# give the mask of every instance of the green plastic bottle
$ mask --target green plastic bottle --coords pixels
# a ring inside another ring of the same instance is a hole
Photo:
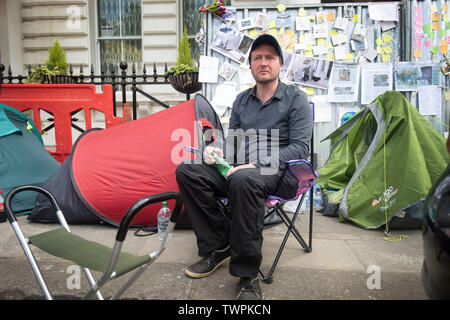
[[[216,166],[220,174],[226,178],[227,177],[227,173],[233,166],[228,163],[222,158],[217,155],[213,150],[212,152],[211,150],[210,155],[214,158]]]

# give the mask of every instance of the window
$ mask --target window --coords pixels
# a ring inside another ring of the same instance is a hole
[[[134,62],[140,65],[142,62],[142,27],[141,0],[97,0],[98,28],[98,34],[100,57],[100,63],[103,71],[109,71],[110,65],[118,65],[121,61],[125,61],[130,64]]]
[[[213,0],[183,0],[183,31],[185,26],[189,36],[192,56],[194,60],[199,61],[200,52],[197,44],[195,40],[195,36],[199,31],[201,27],[202,14],[198,11],[200,7],[204,6],[205,4],[210,5],[215,1]],[[231,0],[223,0],[223,6],[231,6]]]

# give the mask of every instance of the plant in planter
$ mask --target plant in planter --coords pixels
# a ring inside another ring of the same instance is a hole
[[[49,55],[48,59],[43,66],[37,66],[33,67],[32,71],[28,77],[26,83],[36,83],[40,84],[53,83],[67,83],[70,78],[67,74],[68,64],[66,58],[66,53],[59,43],[57,39],[52,47],[48,49]]]
[[[176,64],[165,73],[169,76],[170,84],[178,91],[186,94],[190,94],[201,90],[201,83],[198,82],[198,67],[194,66],[194,60],[192,59],[190,46],[186,27],[184,30],[183,37],[179,44],[178,51],[178,58]]]

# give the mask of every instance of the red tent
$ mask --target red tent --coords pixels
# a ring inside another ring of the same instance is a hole
[[[201,95],[197,94],[195,98],[160,112],[104,130],[93,129],[82,135],[75,144],[69,157],[58,171],[49,179],[44,187],[54,194],[56,199],[60,204],[69,223],[92,223],[104,221],[117,226],[126,210],[139,199],[152,194],[178,189],[175,177],[175,169],[182,160],[193,159],[193,154],[184,149],[185,144],[202,149],[207,129],[211,128],[215,139],[222,139],[223,132],[219,119],[208,101]],[[29,217],[31,221],[48,222],[56,220],[48,202],[43,198],[38,198],[37,205]],[[162,205],[156,204],[143,209],[131,224],[150,226],[156,225],[156,214]],[[173,208],[174,204],[169,201],[169,207]]]

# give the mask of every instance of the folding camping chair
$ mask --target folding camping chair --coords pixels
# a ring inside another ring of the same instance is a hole
[[[314,148],[313,144],[314,138],[314,128],[311,139],[311,162],[302,159],[287,161],[277,187],[276,190],[279,188],[286,174],[292,174],[298,181],[298,187],[296,195],[293,199],[284,199],[274,196],[269,196],[265,201],[265,205],[267,209],[264,219],[265,220],[274,214],[277,214],[288,228],[268,274],[266,276],[260,267],[259,271],[265,283],[273,283],[273,274],[289,237],[292,231],[294,236],[306,252],[312,252],[312,238],[313,216],[313,200],[312,202],[313,189],[318,173],[314,169]],[[297,218],[308,190],[310,190],[309,225],[309,239],[307,244],[300,233],[294,224]],[[231,214],[228,205],[228,200],[225,198],[217,198],[219,211],[228,224],[232,223],[230,220]],[[283,209],[283,205],[289,201],[296,201],[301,197],[296,209],[291,220]],[[314,103],[310,102],[313,113],[314,120]]]
[[[116,236],[116,240],[112,249],[96,242],[86,240],[70,232],[69,227],[53,195],[45,189],[37,186],[22,186],[9,191],[5,201],[6,214],[23,249],[46,299],[51,300],[53,299],[29,245],[31,244],[50,254],[73,262],[81,266],[91,286],[84,299],[89,299],[96,295],[97,299],[103,300],[100,290],[108,281],[119,277],[133,270],[137,270],[126,282],[110,299],[117,299],[146,270],[148,266],[156,260],[166,248],[168,243],[168,235],[173,232],[177,218],[182,206],[181,195],[176,190],[157,194],[142,198],[133,204],[127,211],[121,220]],[[140,210],[151,204],[175,198],[175,207],[170,218],[168,229],[158,249],[148,255],[138,256],[121,251],[130,223]],[[23,191],[35,191],[43,194],[50,202],[62,227],[26,238],[20,228],[11,206],[14,196]],[[90,272],[90,268],[103,273],[96,283]]]
[[[298,187],[296,196],[292,199],[284,199],[274,196],[269,196],[265,201],[265,205],[268,209],[265,215],[264,220],[276,213],[288,228],[277,254],[268,274],[266,276],[260,267],[259,271],[265,283],[273,283],[273,274],[289,237],[292,231],[294,236],[307,253],[312,251],[312,222],[313,216],[312,201],[310,205],[309,240],[307,244],[294,224],[300,211],[302,205],[307,191],[312,190],[315,180],[318,175],[314,170],[311,164],[305,160],[295,160],[287,162],[281,178],[277,188],[279,187],[286,174],[292,174],[298,181]],[[228,205],[228,200],[225,198],[218,198],[217,201],[219,207],[219,211],[229,225],[231,223],[230,219],[231,215]],[[283,209],[283,205],[288,201],[296,201],[299,197],[301,197],[298,205],[291,220]]]

